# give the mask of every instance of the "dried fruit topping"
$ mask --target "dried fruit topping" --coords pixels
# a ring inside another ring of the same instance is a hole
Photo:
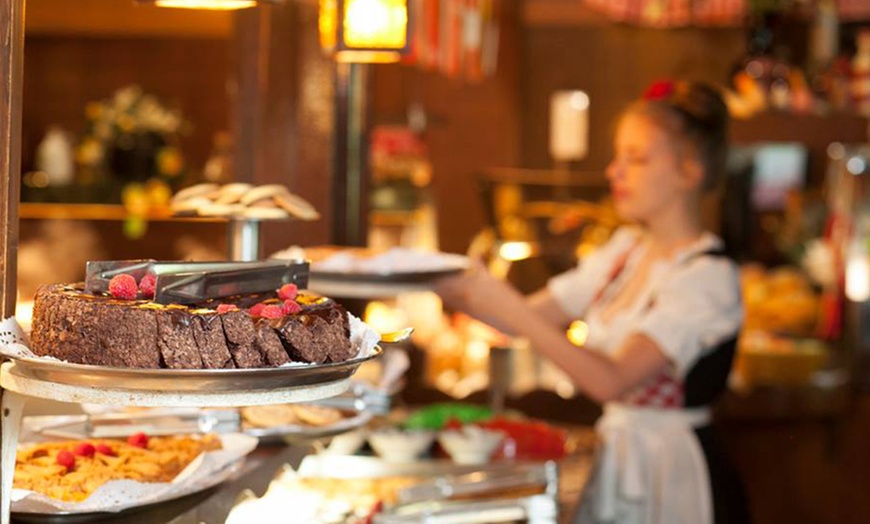
[[[139,432],[128,437],[127,443],[133,446],[143,448],[147,448],[148,442],[148,437],[145,433]]]
[[[282,311],[284,315],[289,315],[298,313],[302,311],[302,307],[298,303],[293,300],[285,300],[282,306]]]
[[[152,273],[146,273],[142,278],[139,283],[139,290],[142,295],[146,298],[152,298],[155,296],[156,286],[156,276]]]
[[[136,299],[138,291],[138,286],[134,277],[127,274],[119,274],[112,278],[109,283],[109,291],[112,296],[119,299],[130,300]]]
[[[93,457],[96,451],[95,446],[90,443],[84,442],[76,445],[73,450],[73,454],[77,456],[89,457]]]
[[[109,456],[115,456],[117,455],[113,449],[109,446],[105,444],[97,444],[95,447],[95,451],[102,454]]]
[[[260,314],[263,318],[274,319],[278,319],[283,317],[282,307],[275,305],[268,305],[264,306]]]
[[[284,284],[278,291],[278,297],[283,300],[295,300],[298,294],[298,287],[294,284]]]
[[[235,311],[239,311],[239,309],[236,305],[232,304],[219,304],[215,310],[219,313],[225,313]]]
[[[249,314],[252,316],[256,317],[261,316],[262,312],[262,311],[265,307],[265,304],[261,303],[259,303],[249,308]]]
[[[64,467],[68,471],[72,470],[75,465],[75,457],[71,451],[67,450],[60,450],[56,457],[56,463]]]

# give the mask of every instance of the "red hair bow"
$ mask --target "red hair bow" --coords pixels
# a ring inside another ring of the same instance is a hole
[[[671,96],[675,89],[675,83],[671,80],[657,80],[649,85],[643,93],[642,98],[646,100],[664,100]]]

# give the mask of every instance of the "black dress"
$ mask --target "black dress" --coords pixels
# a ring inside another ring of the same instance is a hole
[[[745,489],[726,452],[719,436],[712,424],[695,429],[695,431],[706,459],[710,480],[713,504],[715,524],[745,524],[751,521]],[[717,348],[700,359],[690,370],[684,382],[684,403],[686,408],[710,406],[727,387],[727,379],[736,350],[737,338],[735,337],[720,344]]]

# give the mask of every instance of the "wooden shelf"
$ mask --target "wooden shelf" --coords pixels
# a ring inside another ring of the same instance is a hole
[[[123,206],[110,204],[68,204],[23,202],[19,204],[19,219],[46,219],[79,220],[119,221],[127,219],[129,215]],[[144,217],[147,221],[209,222],[216,223],[227,222],[227,219],[218,217],[176,217],[166,213],[153,212]]]

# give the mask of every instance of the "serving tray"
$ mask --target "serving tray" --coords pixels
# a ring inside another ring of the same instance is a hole
[[[378,346],[367,355],[336,363],[306,364],[264,368],[232,369],[156,369],[111,367],[71,363],[47,358],[11,357],[20,372],[34,379],[72,386],[121,390],[133,390],[139,392],[164,392],[168,391],[197,393],[210,392],[266,391],[278,388],[305,387],[335,382],[351,377],[362,363],[382,355],[382,349]]]

